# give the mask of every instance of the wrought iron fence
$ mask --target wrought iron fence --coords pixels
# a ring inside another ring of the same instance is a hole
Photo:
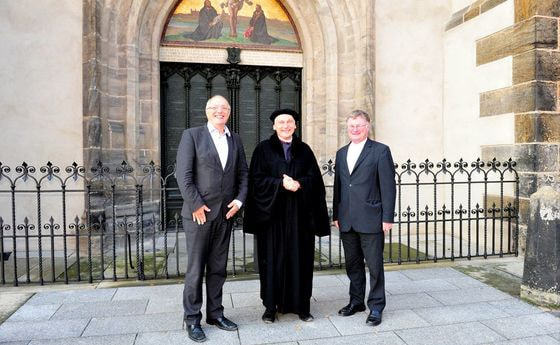
[[[166,196],[176,191],[173,167],[164,172],[152,162],[135,170],[127,162],[111,167],[99,163],[88,169],[74,163],[63,170],[49,162],[38,169],[25,163],[14,168],[0,164],[0,284],[35,283],[129,279],[147,279],[181,277],[184,272],[186,247],[180,214],[167,212]],[[453,164],[445,160],[435,163],[428,160],[417,164],[410,161],[396,166],[397,200],[394,228],[386,238],[385,261],[391,263],[434,261],[445,259],[517,255],[519,180],[513,160],[484,162],[479,159],[469,164],[461,159]],[[240,217],[235,221],[227,270],[232,274],[256,271],[253,236],[242,232]],[[342,245],[334,227],[330,236],[316,239],[316,269],[341,268],[344,262]],[[329,161],[322,166],[329,201],[332,195],[333,161]]]

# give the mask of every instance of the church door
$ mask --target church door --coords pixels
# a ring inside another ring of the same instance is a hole
[[[257,144],[272,135],[272,124],[268,116],[275,110],[281,108],[292,108],[301,113],[301,68],[249,66],[230,64],[225,65],[215,64],[193,64],[169,62],[160,62],[161,86],[161,131],[162,175],[166,175],[174,165],[181,134],[184,129],[206,124],[205,106],[207,99],[216,94],[226,96],[232,107],[228,127],[241,136],[249,164],[253,150]],[[180,214],[182,200],[174,178],[169,180],[166,198],[167,219],[172,219],[176,213]],[[297,133],[302,133],[299,125]]]

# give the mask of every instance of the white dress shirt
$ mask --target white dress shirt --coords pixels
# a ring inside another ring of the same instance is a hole
[[[367,138],[361,142],[356,144],[352,142],[349,145],[347,153],[347,163],[349,170],[351,174],[357,161],[362,151],[364,146],[367,139]]]
[[[228,155],[228,141],[227,137],[232,135],[226,125],[224,129],[224,133],[222,134],[209,122],[207,122],[207,127],[209,131],[219,156],[220,162],[224,170],[227,163]],[[242,202],[236,199],[232,201],[237,204],[238,208],[242,208]]]
[[[222,167],[224,170],[227,162],[228,154],[228,142],[227,137],[232,135],[227,127],[225,127],[223,135],[214,127],[208,121],[207,126],[210,133],[215,146],[217,150]]]

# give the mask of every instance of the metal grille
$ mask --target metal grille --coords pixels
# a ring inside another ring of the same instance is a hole
[[[87,169],[74,163],[62,170],[50,162],[38,169],[25,163],[13,169],[0,163],[0,252],[0,284],[61,282],[129,279],[147,279],[181,277],[184,273],[186,246],[179,212],[167,215],[165,195],[172,191],[177,192],[173,165],[164,172],[153,163],[133,169],[127,162],[109,167],[101,163]],[[426,161],[416,164],[409,161],[396,167],[397,201],[394,226],[385,243],[385,262],[392,263],[435,261],[449,259],[517,255],[519,188],[519,180],[513,160],[484,162],[479,159],[469,164],[462,160],[452,164],[444,159],[437,163]],[[253,236],[242,233],[242,222],[239,216],[235,221],[227,270],[232,274],[255,271]],[[334,227],[330,236],[316,239],[316,269],[341,268],[344,263],[341,242]],[[329,202],[332,194],[333,161],[322,164]]]

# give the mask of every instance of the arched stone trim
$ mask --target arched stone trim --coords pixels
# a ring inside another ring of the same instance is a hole
[[[84,87],[84,161],[89,165],[98,160],[116,163],[124,159],[132,163],[160,162],[159,50],[161,36],[167,18],[178,0],[153,1],[149,0],[84,0]],[[321,162],[333,157],[336,149],[347,141],[344,126],[345,115],[354,108],[360,107],[374,115],[374,51],[373,2],[369,0],[317,0],[304,2],[297,0],[281,0],[283,5],[291,17],[299,33],[303,51],[303,98],[302,103],[304,138],[313,148]]]

